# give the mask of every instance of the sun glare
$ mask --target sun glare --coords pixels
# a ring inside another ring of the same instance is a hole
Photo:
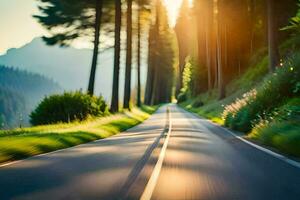
[[[183,0],[163,0],[168,12],[169,20],[170,25],[173,27],[175,26],[178,15],[179,10],[181,6]],[[193,0],[189,0],[190,5],[192,5]]]

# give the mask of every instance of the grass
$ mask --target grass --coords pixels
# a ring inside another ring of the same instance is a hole
[[[278,111],[273,115],[271,120],[262,120],[255,126],[247,137],[250,139],[255,140],[261,143],[275,148],[286,154],[293,156],[300,157],[300,97],[288,100],[284,105],[277,109]]]
[[[224,106],[229,104],[233,102],[238,96],[242,94],[242,91],[240,91],[236,92],[222,100],[221,101],[217,100],[217,91],[216,90],[202,94],[195,98],[190,99],[187,101],[180,104],[181,107],[202,117],[212,120],[212,121],[221,125],[224,125],[224,121],[222,118],[222,114],[224,110]],[[195,107],[194,105],[196,101],[201,101],[205,104],[204,105],[200,107]]]
[[[299,122],[297,123],[293,123],[288,121],[285,121],[281,122],[273,122],[259,129],[257,128],[252,131],[247,137],[248,138],[257,141],[262,144],[275,148],[281,152],[282,152],[288,155],[294,156],[300,158],[300,126]]]
[[[223,111],[225,106],[230,104],[234,102],[238,98],[242,96],[242,95],[261,83],[268,72],[268,58],[266,55],[266,49],[261,49],[251,60],[251,67],[246,71],[238,78],[229,83],[226,89],[227,97],[222,100],[218,100],[218,91],[216,90],[204,93],[195,98],[190,99],[187,101],[179,105],[187,110],[195,113],[202,117],[209,119],[221,125],[224,125],[224,121],[222,118]],[[196,101],[202,101],[205,105],[200,107],[195,107],[194,105]]]
[[[291,73],[300,65],[297,61],[294,68],[284,68],[290,70],[291,72],[285,73],[279,71],[273,76],[267,75],[267,63],[268,58],[263,53],[255,58],[250,68],[240,77],[229,83],[226,89],[227,93],[227,97],[221,101],[217,100],[217,91],[213,91],[202,94],[195,98],[189,99],[179,105],[184,108],[201,116],[209,119],[221,125],[226,125],[230,128],[237,129],[237,125],[248,123],[251,126],[246,129],[238,129],[244,133],[246,138],[258,143],[269,147],[287,155],[300,158],[300,100],[299,93],[293,92],[300,89],[293,89],[296,84],[290,80],[298,80],[299,85],[299,79],[291,77]],[[241,100],[244,94],[254,88],[258,89],[261,88],[260,94],[254,102],[253,106],[249,109],[245,109],[238,113],[240,115],[235,114],[235,120],[233,124],[228,123],[228,117],[226,121],[222,118],[226,105],[230,105],[236,109],[240,110],[237,105],[232,104],[237,98]],[[248,114],[254,110],[255,115],[255,120]],[[199,101],[203,102],[203,105],[198,107],[196,106]],[[265,83],[270,83],[271,77],[273,81],[270,86]],[[298,85],[296,88],[300,88]]]
[[[280,152],[290,156],[300,158],[300,99],[299,97],[298,100],[299,104],[293,106],[298,108],[298,113],[296,119],[292,119],[286,118],[280,120],[276,119],[266,123],[257,124],[249,134],[244,133],[246,138],[251,140],[259,144],[273,148]],[[222,118],[222,114],[224,110],[223,104],[224,106],[234,101],[238,94],[236,93],[221,101],[213,100],[207,102],[204,106],[196,108],[192,106],[194,101],[197,99],[190,99],[185,102],[180,104],[180,106],[187,110],[221,125],[224,125],[224,121]],[[285,110],[282,114],[290,112]],[[284,107],[290,103],[286,103],[283,107]]]
[[[88,120],[84,122],[77,122],[65,124],[59,124],[42,126],[4,131],[0,131],[0,163],[3,163],[20,159],[23,159],[28,157],[61,149],[105,138],[126,130],[140,123],[149,117],[158,107],[152,107],[144,106],[140,109],[134,108],[130,111],[125,111],[122,113],[101,118]]]

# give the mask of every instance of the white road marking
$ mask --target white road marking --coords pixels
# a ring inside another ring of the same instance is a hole
[[[221,128],[225,131],[230,134],[236,138],[249,145],[274,157],[281,160],[290,165],[300,169],[300,162],[298,162],[278,153],[276,153],[259,145],[253,143],[248,140],[244,139],[244,138],[237,135],[231,131],[216,123],[212,122],[212,121],[205,118],[199,116],[194,113],[186,111],[196,117],[201,119],[204,120],[208,121],[208,122],[213,124]],[[182,110],[184,110],[183,108]]]
[[[230,134],[236,138],[249,145],[272,156],[285,162],[288,164],[300,169],[300,163],[294,160],[290,159],[287,157],[278,153],[272,151],[268,149],[254,143],[242,137],[237,135],[231,131],[226,128],[223,127],[218,124],[215,123],[211,121],[206,119],[209,122],[221,128],[225,131]]]
[[[159,176],[163,163],[167,148],[168,144],[172,129],[172,123],[171,112],[169,108],[167,108],[168,110],[169,126],[167,135],[164,143],[162,148],[157,162],[154,168],[150,178],[142,195],[140,199],[141,200],[150,200],[152,196],[154,190],[158,180]]]
[[[246,143],[251,146],[270,155],[287,163],[291,165],[300,169],[300,163],[296,161],[290,159],[285,156],[278,153],[272,151],[263,147],[253,143],[248,140],[244,139],[244,138],[237,135],[226,129],[222,127],[222,128],[235,137],[239,139],[245,143]]]

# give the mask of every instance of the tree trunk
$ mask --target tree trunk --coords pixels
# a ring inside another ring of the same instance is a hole
[[[127,37],[126,60],[125,79],[124,99],[124,108],[130,108],[131,89],[131,73],[132,55],[132,0],[127,0]]]
[[[119,81],[120,61],[120,57],[121,37],[121,19],[122,15],[121,0],[115,0],[115,37],[114,56],[114,65],[113,84],[112,96],[111,105],[111,112],[118,112],[119,110]]]
[[[275,0],[267,0],[268,8],[268,40],[269,60],[269,70],[271,73],[274,72],[279,63],[279,59],[278,42],[278,28],[276,22],[275,13],[274,15]]]
[[[93,95],[94,93],[95,78],[96,72],[98,55],[99,51],[99,47],[100,31],[101,23],[102,11],[103,1],[101,0],[97,0],[96,3],[96,11],[95,26],[94,41],[94,45],[93,54],[92,63],[89,81],[88,90],[88,94]]]
[[[153,67],[153,80],[151,102],[150,104],[152,105],[156,105],[156,104],[159,100],[159,87],[160,87],[159,83],[160,75],[158,67],[158,49],[160,25],[160,18],[159,14],[160,10],[160,6],[159,1],[156,1],[156,16],[154,38],[155,43],[153,44],[155,45],[154,50],[155,48]]]
[[[217,41],[218,67],[218,81],[219,95],[219,99],[223,99],[225,96],[225,91],[224,78],[223,74],[225,61],[224,57],[225,53],[225,46],[222,42],[223,36],[223,32],[226,32],[226,30],[223,30],[224,22],[222,21],[221,6],[222,6],[220,2],[218,0],[218,7],[219,13],[218,11],[217,26]]]
[[[208,86],[208,90],[211,90],[212,88],[213,83],[212,82],[212,36],[213,18],[213,2],[210,0],[206,0],[206,12],[206,21],[205,32],[206,44],[205,42],[206,48],[206,60],[207,72]]]
[[[141,5],[141,0],[138,0],[138,35],[137,54],[137,106],[140,107],[141,107]]]
[[[147,79],[146,83],[145,98],[144,104],[145,103],[146,105],[150,105],[151,103],[151,101],[153,93],[153,87],[154,73],[153,66],[149,64],[148,65]]]

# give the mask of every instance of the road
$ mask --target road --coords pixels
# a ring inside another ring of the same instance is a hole
[[[125,132],[113,137],[48,154],[34,157],[0,168],[0,199],[67,199],[139,199],[151,185],[148,180],[152,179],[152,190],[145,199],[175,199],[232,200],[236,199],[247,200],[267,200],[300,199],[300,169],[253,147],[206,120],[198,118],[174,105],[169,105],[170,111],[170,121],[166,115],[167,106],[161,107],[152,117],[141,124]],[[172,123],[172,127],[166,126],[170,122]],[[163,161],[160,167],[159,160]]]

